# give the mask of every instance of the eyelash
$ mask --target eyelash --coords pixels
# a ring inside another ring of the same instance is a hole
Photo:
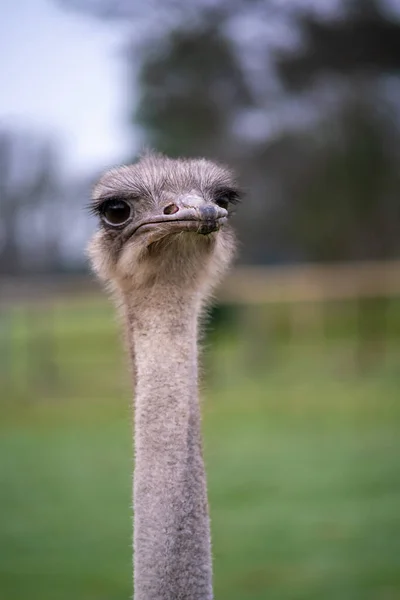
[[[86,207],[87,211],[92,215],[97,216],[101,214],[101,208],[104,202],[105,201],[103,201],[94,203],[93,202],[89,203]]]
[[[230,205],[234,205],[241,201],[240,200],[240,195],[238,191],[230,189],[221,189],[220,191],[219,189],[215,196],[214,200],[217,205],[220,200],[226,199],[228,206]]]
[[[105,207],[106,203],[115,201],[122,201],[127,202],[129,200],[119,196],[112,196],[110,197],[101,198],[95,201],[90,202],[86,207],[90,214],[97,216],[101,216],[103,213],[103,208]]]

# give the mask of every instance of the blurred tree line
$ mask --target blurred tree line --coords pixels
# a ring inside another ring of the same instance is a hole
[[[0,275],[53,274],[68,271],[84,270],[85,266],[83,247],[89,227],[82,210],[90,189],[90,175],[87,179],[72,181],[63,174],[58,150],[54,140],[36,131],[16,129],[0,125]]]
[[[382,0],[355,0],[331,3],[330,10],[318,8],[318,3],[298,3],[269,0],[198,0],[187,2],[176,0],[154,0],[145,6],[121,0],[63,0],[64,4],[81,8],[101,17],[126,19],[132,23],[132,41],[127,51],[127,63],[130,74],[132,101],[131,122],[135,131],[141,130],[144,144],[173,156],[208,156],[234,165],[248,194],[236,224],[243,244],[242,261],[256,263],[310,260],[381,259],[400,255],[399,221],[400,216],[398,163],[400,151],[400,114],[397,100],[400,89],[400,11],[390,11],[390,5]]]
[[[247,195],[235,222],[242,242],[241,258],[244,263],[277,263],[308,260],[317,261],[390,258],[400,255],[399,203],[400,112],[397,100],[400,92],[400,11],[384,0],[332,1],[330,8],[313,3],[280,2],[276,0],[152,0],[143,4],[124,0],[57,0],[65,7],[84,11],[103,19],[120,19],[130,26],[130,40],[126,47],[126,89],[131,98],[129,121],[132,133],[132,155],[126,160],[134,160],[138,134],[142,145],[175,156],[207,156],[234,166]],[[5,192],[1,187],[1,208],[6,207],[7,223],[15,223],[15,210],[23,210],[28,197],[23,188]],[[43,164],[27,181],[42,203],[51,186],[51,167],[43,178]],[[11,238],[0,244],[0,269],[8,264],[13,242]],[[0,154],[9,152],[0,145]]]

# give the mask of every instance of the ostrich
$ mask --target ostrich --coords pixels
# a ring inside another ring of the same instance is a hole
[[[238,200],[239,194],[231,173],[226,169],[204,159],[174,160],[163,156],[148,154],[135,164],[114,169],[105,174],[94,189],[91,208],[99,218],[100,226],[89,246],[89,254],[94,270],[108,285],[124,319],[135,390],[135,415],[134,528],[134,600],[208,600],[213,598],[211,547],[206,482],[202,451],[198,394],[198,340],[199,320],[214,286],[231,262],[235,246],[234,237],[228,223],[231,205]]]

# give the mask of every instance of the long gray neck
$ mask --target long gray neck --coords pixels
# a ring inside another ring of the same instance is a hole
[[[197,335],[200,304],[196,298],[183,298],[180,290],[161,290],[156,294],[149,294],[143,302],[131,301],[128,305],[132,354],[134,358],[135,385],[135,462],[134,485],[134,600],[209,600],[213,597],[210,532],[205,474],[202,451],[198,394]]]

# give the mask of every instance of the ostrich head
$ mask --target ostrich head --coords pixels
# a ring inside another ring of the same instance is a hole
[[[232,206],[238,200],[239,195],[231,173],[226,169],[204,159],[176,160],[157,155],[147,155],[134,164],[113,169],[104,175],[94,189],[91,209],[99,218],[100,226],[89,247],[89,254],[95,269],[101,278],[122,290],[147,289],[158,283],[190,287],[194,291],[210,288],[229,264],[234,251],[234,238],[228,222]]]

